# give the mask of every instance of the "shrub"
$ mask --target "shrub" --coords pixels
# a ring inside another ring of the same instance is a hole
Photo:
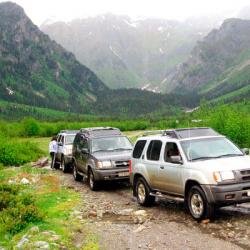
[[[39,135],[40,128],[39,124],[35,119],[31,118],[26,118],[22,120],[22,125],[23,129],[22,134],[25,136],[35,136]]]
[[[20,185],[8,184],[0,184],[0,232],[4,234],[8,233],[9,234],[13,235],[17,233],[26,227],[30,223],[42,221],[43,216],[39,210],[35,203],[35,199],[32,195],[25,193],[23,189]]]

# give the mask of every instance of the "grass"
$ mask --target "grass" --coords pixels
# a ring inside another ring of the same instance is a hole
[[[44,155],[49,155],[48,150],[48,146],[51,139],[50,137],[30,137],[28,138],[17,138],[17,141],[24,142],[29,142],[33,143],[42,151]]]
[[[47,241],[50,245],[51,249],[59,249],[62,245],[68,249],[76,249],[73,244],[74,234],[78,231],[80,226],[84,236],[84,240],[82,244],[83,249],[99,249],[97,238],[90,231],[85,230],[84,225],[79,225],[79,220],[73,217],[71,213],[77,207],[82,206],[82,198],[80,193],[76,192],[61,185],[60,178],[57,173],[51,172],[50,170],[33,168],[28,165],[18,168],[10,167],[0,168],[0,184],[7,184],[10,182],[20,185],[20,181],[24,178],[28,179],[31,184],[27,185],[22,185],[24,189],[23,194],[27,195],[31,195],[35,194],[35,204],[37,208],[43,215],[43,220],[36,223],[30,223],[23,229],[19,233],[12,235],[7,232],[0,234],[0,248],[4,247],[8,249],[13,249],[25,234],[30,235],[30,229],[35,226],[38,226],[40,233],[32,236],[30,241],[26,247],[29,249],[33,248],[32,242],[39,241]],[[48,237],[44,232],[52,231],[61,238],[56,241],[59,245],[54,245],[55,242]],[[40,145],[44,146],[46,140]],[[0,218],[1,216],[1,210],[0,212]]]

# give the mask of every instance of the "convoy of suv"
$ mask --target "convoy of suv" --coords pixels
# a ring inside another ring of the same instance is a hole
[[[128,138],[117,128],[102,127],[86,128],[77,131],[61,131],[58,137],[58,151],[56,158],[62,169],[65,173],[72,167],[74,179],[79,182],[86,177],[91,190],[98,190],[100,181],[126,181],[130,180],[133,190],[133,194],[141,206],[153,205],[156,197],[184,202],[193,218],[199,220],[212,217],[216,207],[246,202],[250,202],[250,158],[228,139],[209,128],[196,128],[169,130],[163,131],[159,134],[144,136],[137,139],[134,148]],[[72,139],[67,139],[68,135]]]

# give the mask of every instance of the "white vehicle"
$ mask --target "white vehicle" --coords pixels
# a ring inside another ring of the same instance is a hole
[[[153,203],[156,197],[171,199],[185,202],[193,218],[199,220],[212,217],[214,213],[214,208],[233,204],[242,203],[250,201],[250,158],[228,139],[224,136],[220,135],[210,128],[192,128],[186,129],[167,130],[161,135],[148,136],[139,138],[136,143],[133,152],[131,163],[130,178],[133,188],[133,194],[136,196],[138,203],[145,206]]]
[[[78,131],[72,130],[62,130],[57,136],[57,142],[58,148],[57,152],[55,156],[55,168],[61,168],[63,172],[67,172],[72,169],[71,163],[72,165],[72,151],[73,143],[75,136]]]

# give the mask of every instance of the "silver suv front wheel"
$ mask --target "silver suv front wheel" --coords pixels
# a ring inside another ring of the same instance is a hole
[[[155,197],[150,195],[150,189],[147,183],[144,179],[145,178],[139,177],[135,184],[135,191],[137,200],[140,205],[145,206],[149,206],[153,204],[155,200]]]
[[[214,206],[208,202],[205,194],[201,187],[197,185],[195,185],[189,190],[187,199],[189,211],[193,218],[199,221],[203,219],[212,218],[214,214]]]

